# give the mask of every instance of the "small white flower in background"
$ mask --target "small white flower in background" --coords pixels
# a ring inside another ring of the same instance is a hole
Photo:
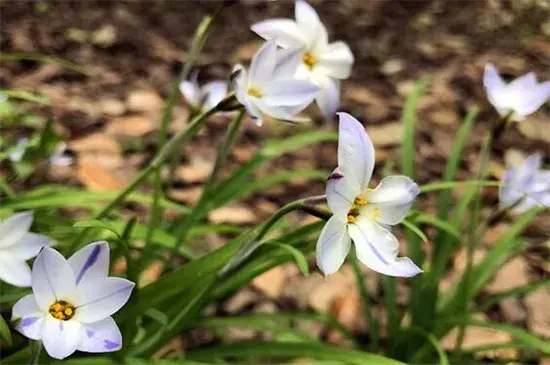
[[[185,98],[187,102],[194,110],[199,112],[209,110],[214,107],[227,96],[228,90],[228,84],[224,81],[212,81],[207,83],[201,87],[198,83],[198,72],[195,72],[191,75],[190,80],[185,80],[180,83],[179,88],[180,91]]]
[[[347,113],[339,113],[338,165],[329,178],[326,189],[327,201],[333,215],[327,222],[321,233],[317,243],[317,265],[326,276],[332,274],[340,268],[349,252],[353,240],[358,258],[361,262],[373,270],[386,275],[401,277],[411,277],[423,272],[413,261],[406,257],[397,258],[399,242],[391,232],[388,225],[394,225],[401,222],[410,208],[419,192],[419,186],[406,176],[390,176],[383,179],[375,189],[369,189],[368,185],[374,169],[375,153],[371,140],[361,124]]]
[[[301,56],[301,61],[296,71],[296,78],[307,79],[322,88],[316,96],[316,101],[326,119],[331,117],[339,107],[340,101],[340,81],[349,77],[354,60],[353,56],[347,44],[340,41],[332,43],[328,42],[327,30],[312,7],[304,1],[298,0],[295,4],[295,15],[296,21],[289,19],[275,19],[263,21],[255,24],[250,29],[266,40],[275,40],[278,45],[286,49],[298,48],[302,49]]]
[[[122,335],[111,315],[118,311],[129,299],[134,283],[122,278],[108,277],[109,265],[109,245],[105,242],[96,242],[88,245],[77,252],[67,260],[55,250],[48,247],[43,248],[34,263],[32,274],[32,293],[22,298],[13,306],[12,321],[18,320],[16,329],[30,339],[41,340],[47,353],[53,358],[62,359],[70,355],[76,350],[95,353],[117,351],[122,347]]]
[[[506,170],[502,180],[503,185],[499,191],[499,200],[501,205],[506,208],[512,207],[511,211],[516,214],[520,214],[528,210],[541,205],[550,207],[550,170],[541,170],[542,157],[538,154],[533,154],[526,158],[520,165],[511,167]]]
[[[500,76],[497,69],[491,64],[487,64],[485,67],[483,82],[490,102],[502,117],[511,114],[510,119],[517,121],[523,120],[528,116],[536,111],[550,99],[550,81],[539,83],[537,81],[536,75],[532,72],[520,77],[519,77],[507,84]]]
[[[247,112],[260,127],[263,123],[264,114],[276,119],[294,122],[301,121],[293,116],[309,105],[319,90],[317,86],[308,81],[295,79],[293,74],[299,62],[300,50],[277,50],[276,42],[266,42],[253,57],[249,72],[238,64],[233,73],[233,82],[237,100],[245,107]]]
[[[56,146],[53,151],[49,159],[49,160],[52,165],[63,166],[69,166],[74,162],[74,158],[66,154],[67,150],[67,145],[65,142],[61,142],[56,145]]]
[[[42,247],[52,245],[54,241],[46,236],[29,232],[33,220],[33,216],[32,212],[21,212],[13,215],[0,223],[0,280],[12,285],[20,287],[27,287],[31,286],[31,271],[26,261],[36,256]]]
[[[6,94],[2,92],[0,92],[0,103],[4,102],[8,100],[8,98]]]
[[[24,155],[27,146],[29,142],[28,138],[24,137],[19,139],[18,139],[15,147],[14,148],[13,152],[10,153],[8,157],[9,157],[10,161],[16,163],[21,161]]]

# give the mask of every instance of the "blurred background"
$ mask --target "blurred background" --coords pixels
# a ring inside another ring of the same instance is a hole
[[[221,1],[37,1],[0,1],[0,44],[1,50],[0,89],[22,90],[43,95],[52,102],[48,107],[33,103],[5,103],[1,110],[3,137],[11,143],[38,130],[46,116],[54,116],[56,129],[68,146],[67,154],[76,159],[72,166],[44,166],[27,179],[15,181],[13,185],[20,192],[49,181],[101,191],[121,190],[153,156],[164,100],[186,57],[196,27],[204,15],[217,11]],[[482,83],[483,68],[488,61],[512,78],[534,70],[541,81],[550,79],[550,0],[397,1],[393,0],[348,0],[344,1],[310,1],[327,27],[331,41],[347,41],[356,57],[351,78],[342,83],[342,109],[350,112],[364,124],[376,147],[377,180],[385,173],[399,170],[397,154],[404,133],[400,118],[405,97],[420,76],[430,76],[430,88],[420,103],[417,128],[417,179],[420,184],[439,180],[456,133],[469,109],[478,106],[481,110],[458,175],[459,179],[475,176],[480,144],[489,122],[498,116],[486,101]],[[220,303],[216,310],[232,314],[313,308],[334,315],[354,332],[364,332],[359,296],[350,267],[346,267],[327,281],[317,272],[304,279],[293,262],[276,268],[255,279],[252,285]],[[248,29],[252,23],[274,17],[294,18],[294,1],[236,1],[219,15],[198,63],[201,80],[227,79],[235,63],[247,63],[263,41]],[[172,201],[188,205],[195,204],[211,171],[217,149],[216,141],[224,134],[228,118],[215,116],[194,140],[182,147],[174,180],[166,180],[165,192]],[[298,178],[212,212],[208,219],[214,223],[245,226],[263,221],[286,202],[324,192],[324,179]],[[495,146],[489,172],[497,179],[507,164],[517,163],[526,155],[537,151],[550,157],[550,109],[547,105],[526,121],[509,128]],[[486,290],[489,294],[546,278],[550,270],[548,247],[543,232],[550,230],[549,214],[541,215],[528,232],[534,243],[526,254],[507,263]],[[497,321],[521,324],[540,336],[550,336],[549,290],[544,288],[519,299],[511,298],[479,315]],[[267,138],[283,138],[297,130],[320,129],[335,130],[335,122],[323,122],[314,107],[310,110],[315,122],[296,127],[272,122],[259,129],[249,121],[230,159],[233,168],[249,160]],[[336,164],[336,144],[328,143],[283,156],[259,171],[266,176],[277,171],[307,169],[332,169]],[[510,334],[472,327],[467,331],[464,347],[511,341]],[[175,109],[170,131],[180,130],[187,122],[190,112],[182,96]],[[459,251],[441,287],[449,287],[464,269],[465,252]],[[338,333],[327,331],[320,323],[302,329],[333,343],[346,344]],[[384,312],[383,302],[375,300],[380,292],[377,274],[365,269],[370,293],[380,314]],[[75,67],[15,57],[20,53],[58,57],[79,66]],[[507,220],[491,227],[479,247],[479,256],[506,227]],[[210,234],[202,249],[206,252],[226,242],[223,235]],[[491,358],[510,358],[514,348],[482,354]],[[497,189],[485,189],[487,208],[497,203]],[[261,336],[253,330],[235,330],[234,337],[245,339]],[[206,341],[209,333],[196,333],[185,341]],[[128,205],[128,213],[146,218],[148,213]],[[434,202],[427,198],[419,203],[429,212]],[[144,280],[154,280],[158,273],[153,266]],[[443,346],[452,349],[454,338],[443,339]],[[407,287],[399,286],[401,301],[407,296]],[[550,364],[550,359],[543,359],[541,364]],[[298,217],[301,223],[310,218]]]

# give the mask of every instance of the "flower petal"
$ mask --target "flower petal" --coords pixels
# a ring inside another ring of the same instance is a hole
[[[498,71],[493,64],[488,63],[485,67],[484,71],[483,80],[484,86],[487,90],[489,92],[500,89],[505,88],[506,84],[501,77],[498,72]]]
[[[57,300],[66,300],[71,298],[75,289],[75,278],[70,265],[63,257],[60,253],[53,249],[46,246],[45,245],[34,262],[32,273],[32,287],[35,298],[40,307],[43,311],[47,311],[52,304]]]
[[[504,207],[509,207],[513,205],[527,194],[532,193],[532,186],[536,181],[536,176],[542,162],[542,156],[539,154],[532,154],[525,159],[519,166],[511,167],[507,169],[502,180],[503,184],[499,190],[499,203]],[[517,213],[520,210],[516,209]]]
[[[277,51],[277,58],[273,75],[273,79],[292,79],[296,78],[295,75],[298,68],[302,63],[302,58],[305,51],[304,48],[298,47],[300,48],[281,49]]]
[[[527,116],[535,112],[550,99],[550,81],[548,81],[537,85],[539,86],[534,86],[530,89],[524,89],[521,99],[519,99],[519,105],[516,106],[516,110],[519,115],[523,116]]]
[[[326,38],[326,29],[320,20],[316,12],[313,7],[309,5],[306,1],[301,0],[297,0],[295,6],[295,14],[296,22],[301,33],[305,38],[307,42],[308,48],[314,46],[317,38],[319,34],[324,32]]]
[[[78,286],[76,296],[77,300],[74,319],[84,323],[90,323],[102,320],[119,310],[128,300],[135,284],[127,279],[108,277],[106,278],[98,278],[85,281]]]
[[[284,48],[291,48],[303,46],[307,44],[307,40],[298,27],[295,21],[288,19],[272,19],[252,24],[251,30],[266,40],[275,40],[278,45]]]
[[[369,204],[364,208],[368,210],[375,209],[380,214],[374,219],[380,223],[393,225],[402,221],[409,210],[420,190],[416,183],[406,176],[390,176],[383,179],[378,186],[367,198]]]
[[[275,41],[268,41],[257,51],[252,60],[250,68],[250,77],[249,82],[251,87],[260,87],[269,82],[271,79],[275,68],[277,48]]]
[[[360,191],[364,191],[367,187],[373,173],[375,157],[374,147],[370,138],[359,121],[345,112],[338,113],[339,119],[338,165],[345,176],[350,179],[351,184],[356,184],[360,186]]]
[[[32,233],[27,233],[14,245],[9,248],[9,252],[11,257],[16,258],[20,260],[27,260],[34,257],[39,253],[41,248],[45,246],[49,246],[53,245],[54,241],[50,238],[44,235]]]
[[[20,212],[22,213],[17,213],[6,219],[0,223],[0,230],[1,234],[0,241],[0,247],[6,247],[14,244],[26,234],[29,230],[32,224],[33,218],[33,212]]]
[[[329,275],[335,273],[340,268],[348,254],[350,249],[350,245],[351,241],[346,229],[346,222],[339,217],[333,215],[327,222],[322,231],[319,237],[316,248],[316,259],[317,265],[324,275]]]
[[[202,89],[203,94],[205,94],[205,98],[203,108],[204,110],[208,110],[216,106],[220,102],[227,96],[228,89],[226,81],[213,81],[204,85]]]
[[[231,76],[231,83],[236,95],[237,100],[243,105],[245,105],[247,97],[248,73],[246,69],[242,65],[238,64],[233,69]]]
[[[423,271],[417,266],[408,257],[397,258],[398,250],[398,242],[394,235],[387,230],[376,223],[369,219],[359,218],[355,224],[348,225],[348,231],[354,243],[358,259],[364,264],[373,270],[385,275],[400,277],[413,277]]]
[[[45,313],[39,308],[37,303],[33,294],[28,294],[17,301],[13,307],[12,312],[12,321],[20,319],[15,328],[19,332],[30,339],[37,340],[41,339],[42,333],[42,329]]]
[[[330,209],[334,215],[341,217],[345,217],[350,209],[355,198],[361,193],[360,186],[357,184],[352,184],[349,178],[347,178],[339,168],[336,168],[328,178],[326,188],[327,202]]]
[[[318,93],[315,99],[317,104],[321,111],[325,119],[332,119],[334,115],[340,104],[340,84],[338,80],[331,78],[327,76],[317,76],[313,80],[321,89]]]
[[[73,272],[77,285],[85,281],[96,278],[107,277],[109,270],[109,247],[108,243],[104,241],[90,243],[72,255],[68,260]]]
[[[314,84],[307,81],[290,79],[283,79],[271,82],[264,88],[264,96],[262,99],[266,104],[275,106],[298,105],[311,102],[320,89],[319,87]]]
[[[322,72],[331,77],[339,79],[346,79],[350,76],[354,58],[349,47],[346,43],[339,41],[326,46],[324,52],[319,57],[318,62],[315,66],[316,72]]]
[[[25,260],[15,259],[4,257],[0,259],[0,280],[17,287],[31,287],[31,271],[28,265]]]
[[[184,80],[179,85],[179,89],[186,101],[189,105],[195,108],[199,108],[201,103],[201,98],[200,91],[197,85],[190,81]]]
[[[118,351],[122,345],[122,337],[119,329],[112,317],[109,317],[97,322],[82,324],[83,329],[80,341],[76,350],[93,353],[98,353]]]
[[[82,326],[79,322],[73,320],[65,321],[59,320],[49,316],[44,320],[42,341],[45,349],[48,355],[56,359],[63,359],[74,353],[81,338]]]

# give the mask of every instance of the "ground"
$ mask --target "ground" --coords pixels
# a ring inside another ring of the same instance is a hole
[[[86,74],[34,61],[1,61],[0,87],[42,93],[52,101],[52,107],[25,106],[39,116],[54,115],[57,129],[64,137],[78,162],[71,167],[49,170],[15,185],[21,192],[47,180],[97,190],[120,190],[153,156],[163,102],[189,48],[195,27],[204,15],[218,10],[220,1],[148,1],[126,2],[102,1],[40,1],[36,2],[0,1],[1,21],[0,45],[3,53],[37,53],[66,59],[84,67]],[[393,160],[398,170],[399,148],[403,133],[399,120],[405,98],[416,79],[428,74],[432,84],[421,102],[418,115],[416,171],[419,184],[439,180],[454,137],[467,111],[476,106],[481,110],[458,175],[461,180],[475,175],[480,143],[489,123],[497,115],[487,102],[482,85],[482,68],[489,61],[511,78],[533,70],[541,80],[550,79],[550,3],[546,1],[426,1],[311,1],[328,27],[331,39],[348,41],[356,59],[351,78],[343,83],[342,110],[347,110],[363,122],[377,149],[377,179],[383,167]],[[360,308],[349,267],[325,283],[318,273],[303,279],[292,265],[285,265],[257,278],[251,286],[227,301],[222,309],[230,313],[309,307],[332,313],[359,332],[365,325],[354,321]],[[227,78],[235,62],[248,62],[261,41],[248,27],[261,19],[293,16],[293,2],[235,1],[220,14],[199,61],[200,79]],[[226,118],[214,118],[203,132],[183,148],[175,180],[166,186],[167,196],[186,205],[196,202],[213,163],[217,147],[213,142],[225,132]],[[297,198],[324,193],[324,182],[295,179],[282,187],[272,188],[209,216],[213,222],[249,225],[265,219],[281,205]],[[537,151],[550,157],[550,108],[546,106],[530,119],[507,130],[495,146],[491,161],[491,173],[497,178],[505,165]],[[542,218],[530,229],[532,248],[523,256],[505,265],[488,293],[548,277],[548,248],[541,234],[550,230],[548,216]],[[513,299],[481,315],[524,325],[542,336],[550,336],[550,324],[541,307],[550,300],[548,289],[540,290],[520,300]],[[282,157],[261,171],[265,175],[279,170],[332,169],[336,164],[336,145],[329,143]],[[246,162],[265,139],[291,135],[296,127],[269,123],[262,130],[249,122],[231,158],[232,167]],[[183,127],[190,112],[181,98],[176,106],[171,132]],[[478,254],[490,246],[497,233],[508,225],[506,220],[490,228]],[[9,141],[30,133],[33,128],[7,127],[4,132]],[[464,254],[459,252],[444,287],[464,268]],[[323,122],[313,107],[316,120],[309,128],[335,130],[335,122]],[[377,277],[368,271],[371,295],[378,296]],[[496,203],[496,190],[487,189],[485,196],[487,207]],[[469,333],[472,343],[479,345],[487,333]],[[421,202],[426,209],[433,209],[433,201],[427,199]],[[210,245],[215,246],[224,240],[214,236]],[[329,341],[340,341],[328,334]]]

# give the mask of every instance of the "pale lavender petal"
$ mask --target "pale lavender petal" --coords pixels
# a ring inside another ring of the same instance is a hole
[[[76,310],[73,319],[77,320],[83,323],[91,323],[102,320],[119,310],[128,300],[135,284],[128,280],[120,278],[109,277],[107,278],[98,278],[85,281],[80,284],[77,288],[75,299]]]
[[[317,242],[316,253],[316,259],[317,265],[324,275],[329,275],[335,273],[340,268],[348,254],[350,249],[350,243],[351,241],[346,229],[346,222],[339,217],[333,215],[327,222],[322,231]]]
[[[78,322],[73,320],[65,321],[59,320],[49,316],[44,320],[42,341],[45,349],[49,356],[58,359],[63,359],[71,355],[76,350],[77,346],[80,341],[82,332],[82,325]]]
[[[11,216],[0,223],[0,247],[4,248],[8,246],[12,245],[18,242],[29,230],[32,224],[33,218],[33,212],[20,212],[22,213],[17,213]]]
[[[505,83],[499,74],[495,66],[489,63],[485,67],[483,78],[484,87],[489,91],[492,91],[503,88],[507,85]]]
[[[108,317],[100,321],[92,323],[83,324],[83,330],[80,342],[76,350],[93,353],[99,353],[117,351],[122,347],[122,337],[119,329],[112,317]]]
[[[28,294],[17,301],[13,307],[11,321],[19,320],[15,328],[15,329],[28,338],[35,340],[40,340],[42,333],[42,327],[45,314],[38,306],[33,294]]]
[[[406,176],[390,176],[383,179],[375,190],[366,197],[368,204],[363,208],[369,210],[373,209],[377,211],[374,215],[374,219],[380,223],[393,225],[402,221],[409,210],[420,190],[416,183]]]
[[[73,271],[77,285],[87,280],[104,277],[107,277],[109,270],[109,246],[107,242],[103,241],[99,242],[96,242],[89,244],[78,251],[69,258],[68,261]]]
[[[278,45],[285,48],[301,47],[307,44],[307,40],[298,27],[295,21],[288,19],[273,19],[259,22],[252,25],[251,30],[266,40],[275,40]]]
[[[361,186],[356,182],[352,182],[350,178],[347,178],[339,168],[336,168],[329,177],[327,181],[326,189],[327,203],[333,214],[342,217],[346,217],[348,212],[352,206],[354,200],[361,192]]]
[[[52,304],[57,300],[67,300],[73,296],[75,289],[75,277],[69,264],[59,252],[45,245],[34,262],[32,273],[32,288],[37,302],[42,310],[47,311]]]
[[[348,45],[340,41],[328,45],[319,57],[318,62],[315,66],[316,72],[320,72],[337,79],[346,79],[350,76],[354,58]]]
[[[11,285],[19,287],[27,287],[31,286],[31,271],[27,263],[22,259],[18,259],[0,256],[0,280],[1,280]]]
[[[315,99],[318,106],[325,119],[329,120],[333,118],[336,111],[340,105],[340,82],[336,79],[326,76],[316,76],[314,81],[321,89],[317,94]]]
[[[265,87],[263,100],[266,104],[274,106],[299,105],[311,102],[320,89],[319,87],[307,81],[288,79],[283,79],[271,82]]]
[[[349,179],[351,185],[359,185],[360,191],[364,191],[367,187],[373,173],[375,158],[374,148],[371,140],[361,123],[350,115],[343,112],[338,113],[339,119],[338,165],[343,174]]]
[[[250,86],[256,88],[261,88],[271,80],[275,68],[277,48],[275,41],[268,41],[257,51],[252,60],[250,68]]]
[[[44,235],[32,233],[27,233],[14,245],[10,246],[9,251],[10,256],[14,259],[20,260],[24,261],[37,256],[41,248],[45,246],[52,246],[54,242],[52,239]]]
[[[205,96],[203,108],[205,110],[209,110],[214,107],[220,102],[227,96],[228,90],[227,83],[224,81],[213,81],[208,83],[202,88],[202,92]]]

